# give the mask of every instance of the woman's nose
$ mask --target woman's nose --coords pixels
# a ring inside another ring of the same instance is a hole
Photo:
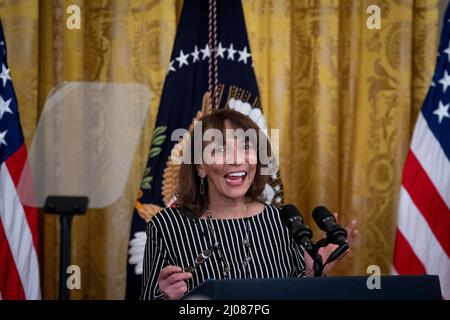
[[[237,143],[235,143],[230,149],[230,158],[232,159],[227,159],[227,164],[244,164],[245,162],[245,151],[242,147],[241,149]]]

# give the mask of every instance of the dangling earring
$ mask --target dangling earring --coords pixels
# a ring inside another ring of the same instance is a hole
[[[205,192],[204,187],[204,177],[200,177],[201,180],[200,185],[200,194],[203,196]]]
[[[256,186],[256,180],[254,179],[252,183],[252,187],[255,188]]]

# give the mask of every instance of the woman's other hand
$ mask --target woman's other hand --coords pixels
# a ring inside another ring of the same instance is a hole
[[[347,242],[350,246],[357,236],[358,232],[357,227],[356,229],[357,221],[353,220],[346,226],[347,234]],[[322,257],[324,264],[330,255],[338,246],[334,244],[328,244],[328,245],[319,249],[319,253]],[[313,264],[313,260],[305,250],[305,258],[306,276],[314,276]],[[326,265],[323,271],[325,275],[329,274],[332,269],[336,263],[336,262],[340,260],[352,250],[349,248],[343,255],[336,260]],[[334,216],[337,222],[338,214],[334,212]]]
[[[188,290],[187,282],[185,281],[192,277],[192,273],[188,272],[184,272],[180,267],[171,265],[161,269],[158,279],[158,284],[161,291],[164,295],[167,300],[173,300],[180,299]]]

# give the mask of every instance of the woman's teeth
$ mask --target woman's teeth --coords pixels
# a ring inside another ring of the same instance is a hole
[[[234,172],[225,175],[225,179],[231,181],[239,181],[244,179],[246,175],[246,172]]]

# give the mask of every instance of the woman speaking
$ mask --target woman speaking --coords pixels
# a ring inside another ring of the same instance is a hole
[[[208,279],[276,278],[300,277],[313,275],[313,263],[308,254],[304,255],[303,248],[292,240],[288,229],[280,219],[280,208],[267,203],[261,198],[268,176],[264,174],[265,162],[260,151],[262,145],[268,146],[267,140],[258,133],[259,128],[250,118],[236,111],[228,109],[218,109],[204,116],[195,124],[190,136],[188,149],[181,164],[177,197],[175,206],[164,209],[154,216],[147,226],[147,240],[144,258],[142,299],[179,299],[191,289]],[[355,222],[354,220],[347,228],[349,243],[356,234]],[[325,260],[336,246],[328,245],[319,252]],[[324,273],[328,272],[333,263],[325,268]],[[224,139],[217,139],[218,134]],[[254,136],[247,132],[255,132]]]

